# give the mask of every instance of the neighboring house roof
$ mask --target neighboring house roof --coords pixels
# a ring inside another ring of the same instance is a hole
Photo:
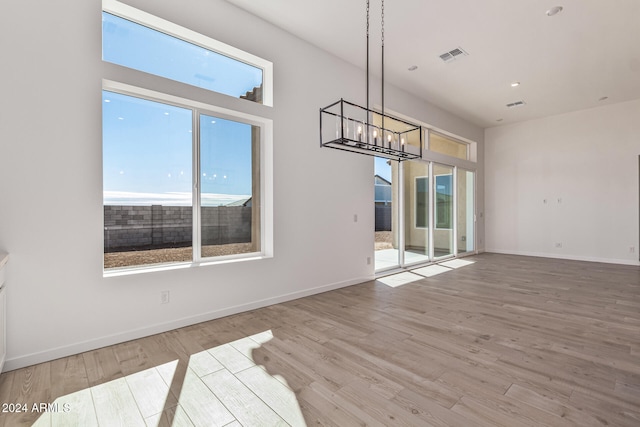
[[[374,183],[377,185],[387,185],[391,186],[391,182],[380,176],[376,174],[375,176],[374,174]]]
[[[224,206],[249,206],[250,208],[251,204],[252,198],[250,197],[246,199],[243,199],[230,203]]]

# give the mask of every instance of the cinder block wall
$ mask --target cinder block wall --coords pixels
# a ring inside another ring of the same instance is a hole
[[[192,241],[192,206],[163,206],[159,205],[145,206],[116,206],[106,205],[104,209],[104,247],[106,252],[114,252],[122,250],[140,248],[158,248],[172,246],[190,245]],[[208,245],[251,242],[251,207],[245,206],[202,207],[202,244]]]

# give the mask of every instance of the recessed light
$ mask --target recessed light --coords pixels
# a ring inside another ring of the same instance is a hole
[[[504,120],[501,118],[499,119],[495,120],[498,122],[500,122]]]
[[[608,96],[604,96],[600,98],[599,97],[599,101],[604,101],[608,99]]]
[[[419,66],[413,65],[409,67],[408,70],[411,71],[415,71],[418,67]]]
[[[546,15],[549,16],[554,16],[559,13],[563,10],[563,7],[561,6],[556,6],[546,11]]]
[[[111,102],[111,100],[109,99],[105,99],[104,102],[107,103]]]
[[[516,87],[520,85],[521,83],[516,81],[516,82],[511,83],[511,87]]]

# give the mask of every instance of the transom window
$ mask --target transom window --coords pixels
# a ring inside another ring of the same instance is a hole
[[[113,0],[103,0],[102,25],[102,57],[105,61],[227,95],[271,106],[272,102],[272,63],[263,59],[190,30]]]
[[[429,150],[439,153],[465,160],[469,159],[469,144],[464,143],[444,135],[429,130]]]

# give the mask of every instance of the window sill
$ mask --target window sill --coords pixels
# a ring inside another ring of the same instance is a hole
[[[144,266],[138,266],[115,268],[107,270],[103,270],[103,277],[105,278],[147,273],[153,273],[176,270],[186,269],[190,268],[211,266],[249,261],[255,261],[274,257],[260,253],[255,253],[250,255],[244,254],[241,256],[232,256],[221,258],[204,259],[194,262],[182,262],[159,264]]]

